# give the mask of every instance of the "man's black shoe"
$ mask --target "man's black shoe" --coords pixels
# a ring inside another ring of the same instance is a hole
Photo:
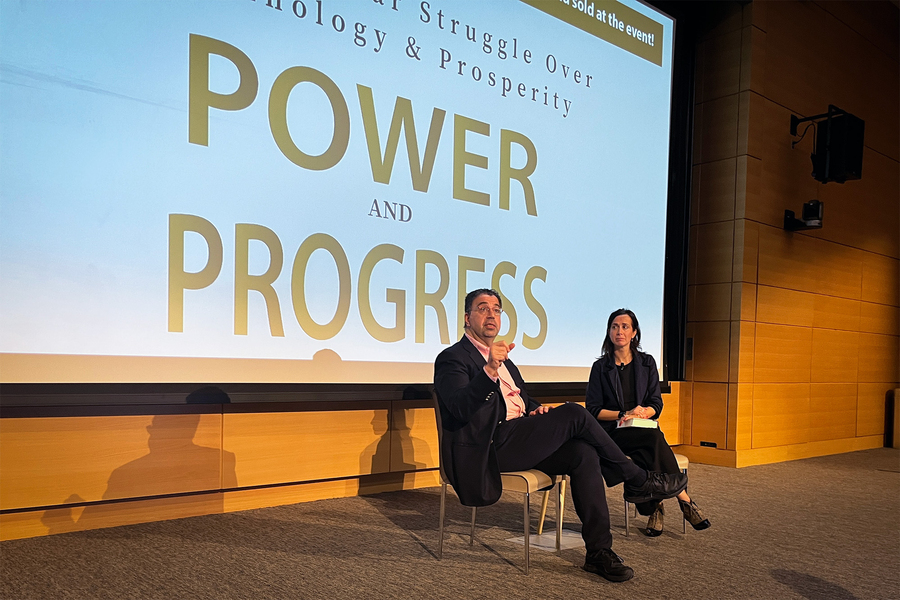
[[[623,560],[611,549],[601,549],[601,550],[587,554],[585,559],[584,570],[595,573],[608,580],[614,582],[623,582],[629,580],[634,576],[634,572],[632,568],[625,565]]]
[[[632,487],[626,484],[624,494],[625,501],[632,503],[641,503],[667,499],[676,496],[687,487],[688,476],[684,473],[668,474],[653,472],[648,472],[648,479],[642,486]]]

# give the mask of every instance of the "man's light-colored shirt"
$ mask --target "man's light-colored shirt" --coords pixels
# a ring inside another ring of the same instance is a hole
[[[509,420],[523,416],[526,408],[525,403],[520,394],[520,390],[516,385],[509,371],[502,362],[498,370],[500,383],[507,409],[506,414],[506,419]],[[484,357],[486,362],[488,361],[490,348],[466,332],[466,336]],[[496,382],[498,378],[492,377],[485,371],[492,380]]]

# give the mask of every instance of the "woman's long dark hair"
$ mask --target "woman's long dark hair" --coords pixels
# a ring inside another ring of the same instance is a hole
[[[605,334],[604,339],[601,356],[612,355],[615,350],[614,346],[609,337],[609,330],[615,318],[624,315],[628,315],[632,322],[632,326],[636,334],[632,339],[630,343],[631,350],[633,354],[641,350],[640,346],[641,332],[638,319],[632,310],[621,308],[611,313],[609,317]]]

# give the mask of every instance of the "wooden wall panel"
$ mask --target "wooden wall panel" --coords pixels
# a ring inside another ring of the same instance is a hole
[[[739,100],[738,154],[760,158],[763,154],[763,146],[765,124],[763,120],[755,117],[762,116],[765,110],[766,99],[757,93],[750,91],[741,91]],[[746,215],[743,211],[742,218]]]
[[[389,403],[384,402],[382,407],[369,410],[327,411],[289,413],[228,413],[224,415],[223,430],[223,447],[235,455],[237,480],[240,487],[353,476],[388,472],[390,468],[390,447],[391,437],[388,431]]]
[[[896,34],[896,24],[897,14],[889,2],[828,2],[820,4],[823,9],[834,16],[848,27],[859,34],[887,57],[897,57],[900,53],[900,39]]]
[[[699,200],[700,178],[701,165],[697,164],[693,164],[691,168],[691,185],[690,208],[690,224],[691,226],[699,224]]]
[[[741,260],[739,264],[733,264],[733,280],[754,283],[758,283],[759,263],[759,240],[760,226],[756,222],[742,220],[735,223],[735,228],[739,235],[741,246]]]
[[[857,385],[853,383],[812,383],[810,387],[810,418],[809,441],[818,441],[856,437],[857,391]]]
[[[683,382],[671,382],[671,393],[667,393],[662,394],[663,404],[664,408],[659,418],[659,425],[660,429],[664,434],[669,445],[676,445],[682,443],[682,436],[681,407]]]
[[[858,333],[834,330],[812,329],[812,340],[811,381],[815,383],[856,383],[858,366]]]
[[[883,443],[883,436],[870,436],[846,438],[835,440],[811,441],[802,443],[751,449],[738,454],[735,466],[742,467],[788,461],[850,452],[881,447]]]
[[[685,381],[693,381],[693,367],[694,363],[693,356],[693,349],[692,354],[688,356],[686,353],[685,366]],[[694,323],[688,322],[685,327],[686,343],[693,344],[694,334]]]
[[[391,412],[391,452],[390,471],[395,472],[412,471],[439,467],[439,444],[434,408],[408,408],[398,407],[396,402]]]
[[[859,383],[892,382],[898,382],[900,378],[898,371],[898,356],[900,356],[900,338],[894,336],[866,333],[859,333],[859,372],[858,379]]]
[[[374,475],[355,478],[321,481],[272,487],[229,491],[191,496],[156,498],[93,506],[84,509],[58,508],[0,515],[0,541],[33,537],[66,532],[111,527],[260,508],[325,499],[435,486],[440,484],[437,470],[409,473]]]
[[[754,359],[754,383],[806,383],[810,382],[812,332],[810,328],[757,323]]]
[[[689,298],[688,321],[728,321],[731,317],[732,287],[731,283],[719,283],[715,284],[689,286]]]
[[[815,295],[810,293],[775,287],[760,285],[757,289],[757,322],[765,323],[811,327],[813,323]]]
[[[754,350],[756,342],[756,323],[751,322],[735,321],[732,325],[732,335],[731,356],[729,374],[729,382],[734,383],[752,383],[754,379],[755,354]]]
[[[758,448],[802,443],[808,441],[810,421],[810,384],[755,384],[753,388],[753,413],[752,442],[753,448]]]
[[[856,332],[860,330],[860,301],[830,296],[815,295],[814,302],[812,326],[818,328],[839,330]]]
[[[222,481],[222,454],[220,444],[221,416],[216,414],[181,415],[0,419],[0,473],[4,482],[0,489],[0,508],[7,509],[218,489]]]
[[[732,284],[731,320],[737,320],[753,322],[757,321],[757,302],[758,286],[749,283],[736,282]]]
[[[900,309],[896,306],[861,302],[859,308],[859,326],[858,330],[862,332],[875,333],[897,336],[900,335]]]
[[[692,393],[692,445],[699,445],[703,442],[711,442],[716,444],[718,448],[726,448],[727,438],[728,383],[700,383],[694,382]]]
[[[702,59],[698,61],[698,66],[701,70],[701,74],[698,78],[699,84],[697,101],[704,102],[719,98],[736,94],[739,90],[740,77],[741,29],[733,29],[720,35],[715,35],[701,42],[698,55]]]
[[[739,96],[736,94],[722,97],[703,103],[702,120],[700,134],[702,139],[701,156],[693,158],[695,163],[706,163],[735,157],[737,153],[738,107]]]
[[[896,306],[900,300],[900,278],[898,274],[900,270],[900,260],[870,253],[862,253],[862,300]]]
[[[700,165],[700,174],[698,206],[698,223],[703,224],[730,220],[734,219],[735,202],[736,158],[729,158]]]
[[[884,433],[886,393],[894,388],[894,384],[876,383],[859,383],[858,388],[858,405],[856,425],[857,429],[856,436],[879,435]]]
[[[693,323],[693,380],[708,382],[728,382],[730,330],[730,321],[722,322],[701,322]]]
[[[847,182],[843,185],[825,184],[820,186],[816,198],[825,203],[823,229],[809,232],[811,236],[832,241],[875,254],[897,258],[898,250],[897,224],[900,219],[900,204],[897,200],[900,195],[900,173],[897,162],[869,148],[863,148],[863,175],[861,179]],[[867,126],[866,137],[873,128]],[[862,114],[852,111],[863,119]]]
[[[692,444],[692,426],[693,404],[693,383],[689,381],[679,382],[679,405],[681,428],[681,444]]]
[[[735,422],[733,435],[729,432],[728,447],[737,450],[744,450],[752,448],[753,398],[753,385],[748,383],[740,383],[736,385],[732,383],[729,390],[729,420],[733,413]],[[735,395],[731,395],[734,388],[736,388]]]
[[[74,508],[66,507],[0,515],[0,541],[104,528],[222,513],[223,509],[223,496],[220,492],[200,495],[156,498]]]
[[[767,30],[766,17],[768,11],[765,2],[759,3],[748,3],[742,7],[742,22],[744,27],[752,25],[764,32]]]
[[[747,155],[739,155],[737,159],[735,205],[735,218],[743,220],[747,217],[747,205],[755,205],[759,200],[759,183],[762,167],[760,158]]]
[[[810,116],[826,111],[828,106],[822,106],[823,83],[831,74],[822,58],[828,41],[822,34],[825,24],[825,12],[813,2],[766,2],[766,26],[765,87],[767,97],[783,106],[787,106],[804,116]],[[810,150],[806,150],[807,161]]]
[[[692,135],[692,165],[698,165],[702,163],[703,151],[703,127],[704,129],[705,104],[701,103],[694,106],[694,115]],[[695,179],[692,183],[692,207],[695,207],[694,202],[699,202],[699,179]],[[694,171],[695,175],[700,170],[695,167]],[[698,214],[698,211],[691,211]]]
[[[817,241],[815,246],[816,256],[816,261],[810,265],[819,275],[814,291],[819,294],[855,299],[861,299],[863,272],[863,258],[866,253],[854,248],[850,248],[829,242]]]
[[[817,279],[825,274],[809,266],[818,264],[815,245],[816,241],[807,236],[786,232],[781,229],[768,226],[759,226],[759,250],[758,283],[765,286],[810,292],[815,292],[818,285]]]
[[[761,95],[765,95],[765,66],[766,44],[766,32],[746,21],[742,30],[741,72],[740,77],[740,91],[752,90]]]
[[[723,222],[695,226],[691,230],[691,235],[697,239],[696,251],[695,284],[703,284],[731,282],[734,234],[734,222]]]
[[[842,107],[854,106],[850,111],[867,121],[877,118],[882,127],[866,129],[866,144],[893,159],[898,160],[898,139],[897,132],[900,128],[900,120],[897,109],[900,98],[897,74],[898,70],[897,53],[887,54],[873,50],[871,41],[864,39],[858,31],[829,15],[824,22],[823,39],[828,40],[822,60],[836,72],[844,75],[839,78],[830,78],[825,81],[829,101]],[[895,12],[892,16],[893,28],[887,23],[882,24],[883,31],[892,33],[896,40],[897,17]],[[873,93],[872,82],[879,82],[877,93]],[[827,7],[830,3],[822,3]]]

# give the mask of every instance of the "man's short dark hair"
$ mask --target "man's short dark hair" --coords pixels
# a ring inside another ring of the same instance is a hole
[[[498,301],[501,309],[502,307],[502,300],[498,292],[492,289],[483,288],[474,290],[468,293],[465,299],[464,308],[464,312],[467,314],[471,312],[473,303],[476,298],[481,295],[489,295],[495,297]]]

